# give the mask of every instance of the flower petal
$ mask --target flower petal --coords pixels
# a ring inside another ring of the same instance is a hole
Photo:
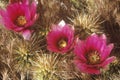
[[[96,50],[101,54],[106,46],[106,40],[104,40],[105,35],[104,37],[104,35],[100,37],[96,34],[93,34],[86,39],[86,44],[87,48],[86,46],[86,51],[92,50]]]
[[[102,34],[100,37],[101,41],[102,39],[105,44],[107,39],[105,34]]]
[[[63,27],[66,25],[65,21],[63,20],[61,20],[59,24],[58,25],[58,26]]]
[[[33,1],[30,6],[30,8],[31,16],[34,17],[36,12],[37,6],[37,5],[36,1]]]
[[[101,64],[99,65],[102,66],[104,68],[109,64],[117,58],[114,56],[108,58]]]
[[[88,65],[84,63],[81,63],[78,59],[77,61],[76,59],[75,64],[79,69],[81,71],[85,73],[94,74],[100,74],[100,70],[96,68],[92,67],[88,67]]]
[[[110,54],[110,53],[112,50],[114,46],[114,44],[109,44],[103,51],[100,55],[101,57],[101,61],[105,60]]]
[[[96,48],[96,44],[98,43],[98,36],[95,34],[93,34],[89,36],[86,40],[86,49],[88,50],[94,48],[92,49]]]
[[[86,42],[82,41],[78,40],[80,41],[75,45],[74,50],[74,52],[76,55],[78,57],[82,60],[86,62],[87,61],[85,57],[86,56],[85,51],[85,46],[86,48],[85,43]]]
[[[29,4],[29,0],[22,0],[23,5],[24,4],[28,4],[27,5]]]
[[[26,30],[22,32],[23,37],[25,40],[29,40],[31,36],[31,32],[32,33],[30,30]]]
[[[38,18],[38,14],[35,14],[35,15],[32,20],[31,20],[24,26],[28,28],[29,26],[30,28],[32,24],[33,25],[37,19]]]

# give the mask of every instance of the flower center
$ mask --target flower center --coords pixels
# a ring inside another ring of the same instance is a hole
[[[61,48],[65,48],[67,45],[67,44],[66,40],[62,39],[58,42],[58,46]]]
[[[23,16],[19,16],[16,21],[17,25],[20,26],[24,26],[27,22],[25,17]]]
[[[94,64],[92,65],[97,64],[100,62],[100,57],[98,52],[96,51],[92,51],[90,52],[89,52],[87,56],[88,62],[90,64]]]

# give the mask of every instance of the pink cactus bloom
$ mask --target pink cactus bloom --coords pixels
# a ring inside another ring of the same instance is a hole
[[[16,32],[18,32],[22,33],[22,34],[24,38],[25,39],[29,39],[32,31],[30,29],[31,25],[33,25],[36,20],[37,17],[36,10],[37,5],[35,1],[33,0],[33,2],[31,3],[29,3],[29,0],[20,0],[23,2],[17,2],[8,4],[8,5],[5,10],[1,9],[0,8],[1,21],[0,19],[1,24],[3,24],[7,29],[12,30]]]
[[[74,52],[76,56],[74,61],[76,66],[77,66],[80,71],[84,73],[94,74],[98,74],[102,73],[100,71],[100,69],[105,69],[115,58],[114,56],[110,57],[109,58],[110,53],[114,46],[113,44],[106,45],[106,36],[104,34],[100,36],[96,35],[97,34],[92,34],[92,35],[88,37],[85,41],[81,41],[79,40],[77,44],[76,44],[74,48]]]
[[[66,23],[62,20],[58,25],[53,25],[51,31],[48,33],[47,38],[47,43],[48,47],[47,45],[48,50],[53,51],[51,52],[56,52],[64,54],[65,53],[69,51],[72,47],[74,39],[74,28],[67,24],[64,24]]]

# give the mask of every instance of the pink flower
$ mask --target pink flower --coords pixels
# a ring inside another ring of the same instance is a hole
[[[74,39],[74,31],[73,27],[69,26],[71,25],[65,24],[66,23],[62,20],[58,25],[53,25],[51,31],[48,33],[47,38],[47,43],[48,47],[47,45],[48,50],[55,52],[64,53],[69,51],[72,47]]]
[[[106,42],[106,37],[103,33],[103,35],[99,37],[98,35],[94,34],[92,34],[92,35],[88,37],[85,41],[77,41],[79,42],[75,45],[74,49],[74,53],[76,54],[75,60],[75,64],[80,70],[81,71],[85,73],[94,74],[100,74],[100,69],[103,68],[103,69],[107,67],[115,58],[114,56],[110,57],[109,58],[110,53],[114,46],[112,45],[114,44],[109,44],[107,47]]]
[[[17,2],[9,4],[8,5],[5,10],[1,9],[0,8],[0,13],[1,17],[2,17],[0,21],[1,21],[1,25],[2,23],[7,29],[12,30],[16,32],[21,32],[23,36],[25,39],[29,39],[30,36],[32,31],[30,29],[31,25],[33,25],[36,20],[37,17],[36,10],[37,5],[35,1],[34,1],[30,4],[29,5],[29,0],[22,0],[22,2]]]

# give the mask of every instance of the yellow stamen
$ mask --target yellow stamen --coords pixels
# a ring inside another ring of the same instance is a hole
[[[98,52],[96,51],[90,51],[92,52],[88,53],[87,57],[89,65],[90,64],[98,64],[100,61],[100,57]]]
[[[19,16],[16,21],[17,25],[20,26],[24,26],[27,22],[25,17],[23,16]]]
[[[67,42],[63,39],[62,39],[58,42],[58,46],[61,48],[65,48],[67,46]]]

